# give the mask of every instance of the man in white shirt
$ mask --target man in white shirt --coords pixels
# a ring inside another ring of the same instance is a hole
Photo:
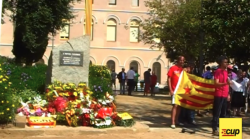
[[[133,91],[135,86],[135,82],[134,77],[135,79],[135,73],[133,67],[131,67],[129,71],[127,73],[127,79],[128,91],[128,95],[132,95],[132,91]]]

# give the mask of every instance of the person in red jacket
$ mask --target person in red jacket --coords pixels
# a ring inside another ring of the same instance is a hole
[[[154,89],[157,82],[157,75],[156,77],[155,72],[152,72],[151,79],[151,86],[150,84],[151,92],[151,96],[155,96],[155,94]]]

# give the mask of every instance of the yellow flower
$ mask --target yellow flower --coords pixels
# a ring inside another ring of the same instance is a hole
[[[10,115],[9,119],[13,118],[11,117]]]
[[[4,112],[1,113],[4,114]]]
[[[2,70],[0,67],[0,72]]]
[[[0,81],[1,84],[3,82],[1,81]]]
[[[4,103],[4,101],[1,102]]]
[[[7,87],[4,88],[7,89]]]
[[[9,84],[12,84],[10,81]]]
[[[13,107],[15,107],[14,103],[12,106]]]
[[[11,109],[8,108],[5,110],[9,111]]]
[[[3,79],[3,81],[6,81],[6,79]]]
[[[9,103],[9,101],[6,102]]]

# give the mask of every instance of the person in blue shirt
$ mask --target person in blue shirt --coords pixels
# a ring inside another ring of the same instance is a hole
[[[212,79],[213,78],[213,74],[212,74],[210,66],[207,66],[206,68],[206,72],[203,73],[202,77],[206,79]]]

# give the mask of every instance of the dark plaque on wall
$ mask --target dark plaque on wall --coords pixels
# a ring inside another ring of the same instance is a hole
[[[73,51],[60,51],[60,66],[83,66],[83,52]]]

